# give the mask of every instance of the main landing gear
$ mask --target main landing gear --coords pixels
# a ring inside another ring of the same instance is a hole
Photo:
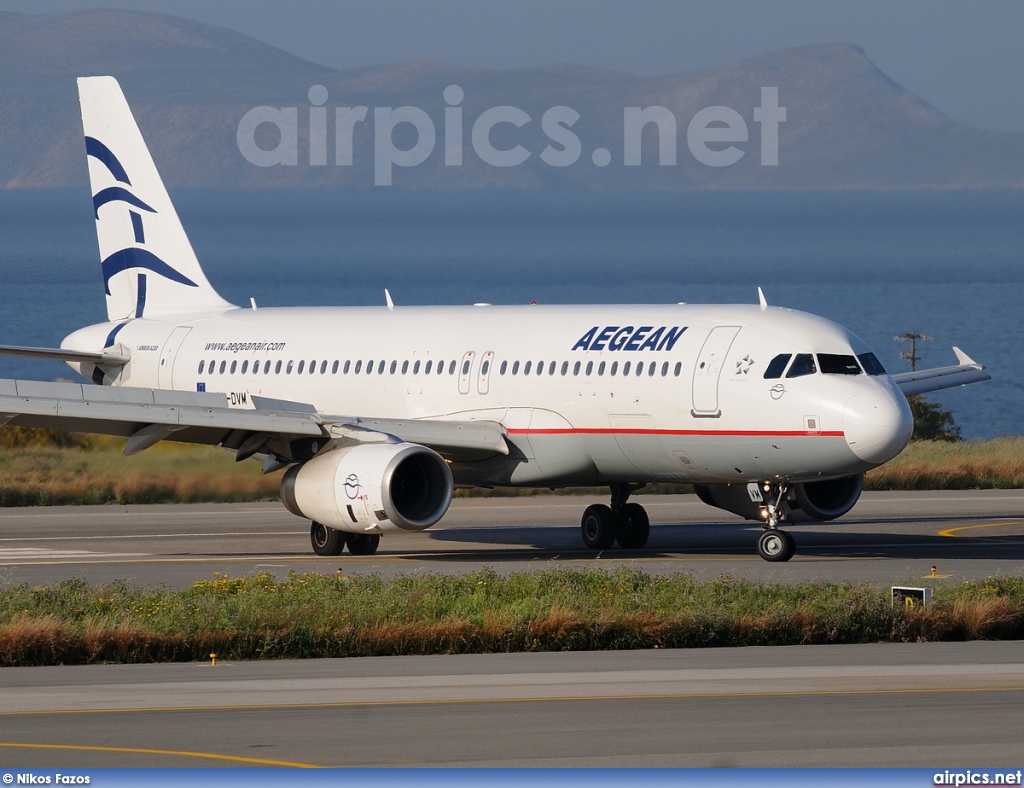
[[[639,549],[644,547],[648,541],[650,528],[648,515],[641,505],[627,502],[631,493],[642,488],[644,484],[611,484],[611,505],[597,504],[589,506],[584,512],[581,522],[581,531],[584,542],[588,548],[595,550],[609,549],[616,541],[623,549]]]
[[[380,541],[380,536],[375,534],[352,534],[329,528],[314,521],[311,524],[311,542],[314,553],[320,556],[336,556],[341,554],[346,546],[351,554],[358,556],[372,555],[377,551]]]
[[[778,529],[778,524],[784,521],[788,513],[787,505],[783,499],[788,489],[785,484],[773,483],[765,483],[764,488],[765,505],[762,509],[762,515],[765,519],[764,530],[758,539],[757,547],[760,557],[769,562],[784,562],[790,560],[795,552],[795,542],[791,534]]]

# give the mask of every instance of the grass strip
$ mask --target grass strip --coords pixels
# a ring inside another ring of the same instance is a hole
[[[225,502],[277,500],[281,475],[262,476],[257,462],[235,463],[233,454],[217,448],[164,443],[130,459],[122,456],[123,440],[96,437],[87,447],[26,446],[0,449],[0,506]],[[911,444],[898,458],[866,475],[866,490],[997,489],[1024,488],[1024,438],[1013,437],[981,442],[919,442]],[[457,495],[466,497],[539,495],[551,491],[531,489],[457,491]],[[659,484],[644,492],[668,494],[693,491],[689,485]],[[558,491],[607,496],[607,488],[581,488]]]
[[[684,573],[664,578],[625,568],[612,571],[557,569],[500,576],[488,569],[465,576],[429,575],[386,580],[377,575],[353,577],[294,573],[279,581],[270,574],[234,578],[218,574],[183,591],[143,588],[122,582],[94,587],[79,579],[43,587],[13,585],[0,590],[0,666],[201,661],[216,653],[220,659],[241,660],[364,656],[930,641],[1024,638],[1024,578],[992,578],[979,583],[935,584],[933,602],[929,607],[892,607],[888,593],[874,586],[816,582],[789,586],[726,578],[700,583]]]

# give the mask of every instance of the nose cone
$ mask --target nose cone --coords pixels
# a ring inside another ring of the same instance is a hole
[[[844,407],[843,423],[846,439],[852,451],[861,459],[873,465],[880,465],[898,455],[908,444],[913,431],[913,418],[905,397],[897,389],[891,392],[880,386],[857,394],[848,400]]]

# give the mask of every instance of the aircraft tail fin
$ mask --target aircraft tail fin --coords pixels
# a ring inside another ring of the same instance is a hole
[[[78,78],[79,93],[108,317],[112,321],[229,309],[233,307],[216,292],[203,273],[117,80],[110,76]]]

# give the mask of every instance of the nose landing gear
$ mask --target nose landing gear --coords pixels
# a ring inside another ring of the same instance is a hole
[[[758,553],[764,560],[772,562],[784,562],[790,560],[795,552],[795,541],[790,533],[778,529],[778,524],[786,519],[789,510],[784,498],[788,489],[785,484],[770,482],[763,485],[765,505],[762,509],[762,515],[765,519],[764,530],[758,539],[757,546]]]

